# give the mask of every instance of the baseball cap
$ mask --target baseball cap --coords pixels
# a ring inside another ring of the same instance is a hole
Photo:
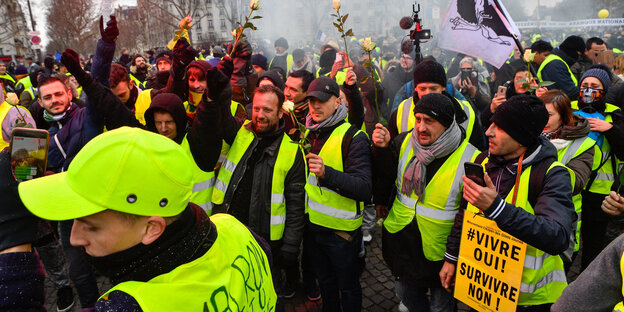
[[[339,97],[340,95],[340,89],[337,83],[333,79],[326,76],[323,76],[316,79],[311,82],[308,88],[306,99],[312,97],[316,98],[322,102],[326,102],[330,99],[332,95]]]
[[[18,189],[22,201],[27,209],[40,218],[51,220],[65,220],[83,217],[109,209],[136,215],[170,217],[181,213],[187,206],[192,190],[193,172],[192,163],[186,152],[175,142],[161,135],[136,128],[122,127],[97,136],[84,146],[74,159],[66,172],[35,179],[20,183]]]

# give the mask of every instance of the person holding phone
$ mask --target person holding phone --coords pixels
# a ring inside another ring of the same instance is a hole
[[[467,99],[480,111],[484,110],[489,105],[490,93],[490,89],[487,82],[487,78],[477,71],[476,61],[470,57],[464,57],[460,62],[460,72],[457,76],[450,78],[450,80],[454,87],[459,90],[464,96]]]
[[[492,124],[485,134],[489,137],[489,153],[485,167],[485,186],[481,186],[467,177],[463,177],[463,198],[469,202],[467,210],[478,213],[480,210],[488,218],[496,222],[499,228],[528,244],[527,248],[517,311],[549,311],[551,306],[560,296],[567,283],[563,262],[559,255],[569,247],[570,235],[574,213],[571,176],[567,168],[557,161],[557,152],[554,146],[540,135],[548,122],[548,113],[543,102],[538,98],[526,95],[517,95],[509,99],[498,107],[492,118]],[[454,225],[454,231],[460,231],[464,214],[462,210]]]
[[[421,97],[414,107],[415,124],[413,130],[403,133],[392,139],[387,128],[378,123],[372,137],[374,148],[374,200],[380,217],[385,218],[383,225],[383,251],[384,259],[395,277],[395,288],[398,296],[410,311],[417,311],[425,307],[434,311],[453,311],[456,303],[451,294],[459,249],[459,232],[450,232],[457,212],[465,208],[460,203],[464,163],[474,160],[480,152],[465,139],[465,131],[456,123],[454,105],[446,95],[431,93]],[[431,300],[427,299],[427,290],[431,292]]]

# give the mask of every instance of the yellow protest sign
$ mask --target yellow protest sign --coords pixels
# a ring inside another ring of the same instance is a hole
[[[465,211],[456,276],[454,297],[478,311],[515,311],[517,306],[525,256],[527,244],[501,230],[493,221],[469,211]]]

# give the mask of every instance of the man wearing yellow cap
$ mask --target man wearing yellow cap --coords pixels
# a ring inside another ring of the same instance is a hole
[[[51,220],[74,220],[70,243],[84,248],[94,266],[115,285],[98,300],[95,311],[200,311],[246,310],[251,311],[271,311],[275,309],[276,296],[273,286],[266,243],[234,218],[226,215],[207,216],[198,206],[189,202],[193,184],[193,167],[189,156],[178,144],[163,136],[135,128],[124,127],[103,134],[90,141],[77,155],[66,172],[21,183],[18,188],[19,196],[25,207],[38,217]],[[2,244],[7,237],[0,234],[0,265],[6,257],[37,258],[29,250],[28,241],[18,240],[10,244]],[[14,281],[38,276],[37,269],[30,260],[29,265],[11,267]],[[0,184],[0,201],[15,201],[14,192],[7,191],[14,183]],[[4,227],[12,218],[0,209],[0,222]],[[0,287],[11,287],[1,275],[6,273],[0,267]],[[16,290],[8,296],[16,296],[25,303],[29,300]],[[8,174],[6,169],[1,171],[3,181]],[[24,276],[15,276],[16,272]]]

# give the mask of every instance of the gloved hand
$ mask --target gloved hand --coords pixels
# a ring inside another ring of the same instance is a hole
[[[224,56],[220,62],[218,63],[217,67],[224,75],[230,79],[232,75],[234,67],[232,58],[229,56]]]
[[[197,51],[193,49],[186,39],[185,37],[181,37],[176,43],[173,49],[173,57],[172,55],[173,66],[179,68],[185,68],[194,60],[197,55]]]
[[[246,60],[250,60],[252,55],[252,45],[245,41],[241,41],[239,42],[238,42],[235,50],[233,54],[229,55],[234,59],[235,58],[241,58]],[[224,45],[228,52],[233,50],[232,49],[233,43],[228,43]]]
[[[281,261],[283,266],[286,267],[296,266],[297,262],[297,253],[293,253],[284,251],[283,250],[280,252],[281,256]]]
[[[207,89],[207,96],[214,101],[218,100],[222,93],[228,86],[229,82],[229,78],[217,68],[213,67],[206,72]]]
[[[65,65],[69,72],[75,77],[79,84],[84,85],[85,77],[89,75],[83,70],[80,64],[79,57],[78,53],[70,49],[66,49],[63,53],[61,57],[61,63]]]
[[[103,27],[103,18],[101,15],[100,18],[99,24],[100,28],[100,32],[102,40],[108,43],[112,44],[116,42],[117,38],[119,35],[119,30],[117,26],[116,18],[113,14],[112,16],[111,14],[110,19],[107,23],[106,28]]]
[[[18,194],[17,188],[18,184],[13,174],[11,166],[10,154],[6,151],[0,152],[0,251],[13,247],[34,242],[37,237],[37,218],[28,211],[24,206]]]

